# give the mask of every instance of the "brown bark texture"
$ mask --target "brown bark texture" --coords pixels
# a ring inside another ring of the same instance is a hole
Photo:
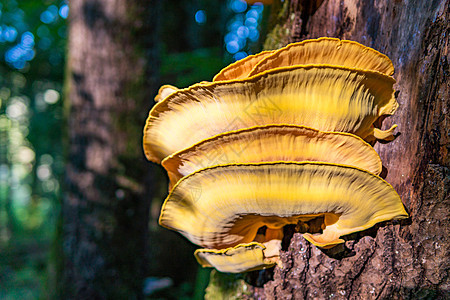
[[[60,299],[142,299],[143,281],[148,263],[146,258],[148,233],[148,215],[151,196],[151,173],[142,153],[142,128],[157,85],[157,33],[159,1],[115,0],[70,0],[70,8],[67,80],[68,98],[68,162],[66,170],[66,184],[62,210],[63,217],[62,238],[64,256],[61,276]]]
[[[390,57],[395,67],[396,88],[400,106],[396,113],[383,121],[383,128],[388,128],[392,124],[398,124],[399,136],[392,142],[375,146],[387,171],[386,179],[399,193],[410,216],[410,221],[400,224],[388,222],[368,231],[349,236],[344,248],[328,251],[320,250],[306,241],[296,232],[281,256],[284,268],[275,268],[272,280],[260,288],[254,288],[252,298],[261,299],[450,299],[449,270],[450,225],[449,210],[449,128],[448,124],[449,88],[448,42],[449,34],[449,1],[375,0],[330,0],[320,1],[292,0],[274,2],[271,19],[272,29],[269,33],[265,44],[265,48],[274,48],[305,39],[326,36],[352,40],[374,48]]]

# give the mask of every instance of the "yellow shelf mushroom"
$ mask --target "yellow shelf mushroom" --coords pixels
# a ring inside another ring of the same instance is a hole
[[[190,147],[170,155],[162,161],[162,166],[168,171],[171,189],[175,183],[183,177],[204,168],[221,164],[266,162],[275,161],[320,161],[355,166],[375,174],[380,174],[382,167],[381,159],[373,148],[360,138],[352,134],[337,132],[323,132],[309,127],[292,125],[269,125],[248,128],[227,132],[202,141]]]
[[[156,103],[161,101],[171,94],[179,90],[177,87],[170,85],[164,85],[160,87],[160,88],[157,95],[156,95],[154,99]]]
[[[218,250],[216,249],[197,249],[194,254],[198,262],[204,267],[213,267],[222,272],[235,273],[247,272],[254,270],[258,270],[272,267],[276,264],[281,267],[280,253],[283,236],[283,229],[275,229],[275,230],[266,228],[263,233],[257,233],[255,241],[247,244],[239,244],[233,247]]]
[[[380,116],[393,114],[398,106],[394,93],[393,65],[387,56],[355,42],[330,38],[320,38],[292,44],[278,50],[262,52],[234,63],[223,69],[214,77],[213,82],[201,82],[185,89],[164,85],[155,98],[156,104],[149,114],[144,130],[144,153],[149,160],[162,164],[169,174],[171,192],[163,204],[159,222],[162,226],[178,231],[192,242],[204,248],[195,252],[196,259],[203,267],[214,267],[220,271],[236,273],[266,268],[280,263],[279,255],[284,225],[295,224],[306,239],[318,247],[329,248],[344,242],[342,236],[369,228],[379,222],[409,217],[393,187],[376,175],[381,171],[381,159],[368,143],[377,139],[392,140],[396,124],[387,130],[374,128],[373,124]]]
[[[248,77],[272,69],[287,66],[310,64],[328,64],[377,71],[391,76],[394,72],[394,68],[390,59],[385,55],[371,48],[365,46],[353,41],[325,37],[323,38],[307,40],[297,43],[293,43],[275,51],[270,55],[265,57],[256,64],[252,71],[248,73]]]
[[[398,107],[393,88],[395,81],[392,77],[377,72],[325,65],[315,65],[279,68],[267,71],[250,78],[240,80],[198,84],[175,92],[156,104],[150,112],[144,131],[144,152],[149,160],[160,163],[163,158],[212,136],[229,131],[255,126],[274,124],[288,124],[309,126],[324,131],[348,132],[370,140],[375,133],[372,123],[380,116],[392,114]]]
[[[250,55],[229,65],[221,70],[213,79],[213,81],[218,81],[239,79],[248,77],[248,76],[255,66],[263,59],[273,53],[273,51],[264,51],[254,55]]]
[[[178,231],[192,242],[203,247],[215,249],[222,249],[254,241],[259,228],[266,225],[268,229],[279,229],[288,224],[295,224],[299,221],[307,221],[318,216],[324,215],[324,228],[322,233],[305,234],[309,241],[320,247],[332,246],[344,242],[340,237],[344,235],[370,228],[377,223],[387,220],[404,218],[408,216],[397,193],[389,184],[379,177],[364,170],[348,166],[318,162],[278,162],[272,163],[222,165],[201,170],[185,177],[178,182],[164,202],[159,221],[162,226]]]
[[[233,273],[239,273],[268,268],[272,267],[278,262],[279,258],[274,259],[266,256],[266,247],[262,244],[255,242],[245,244],[240,244],[234,247],[219,250],[213,249],[197,249],[194,254],[199,264],[203,267],[213,267],[222,272]]]

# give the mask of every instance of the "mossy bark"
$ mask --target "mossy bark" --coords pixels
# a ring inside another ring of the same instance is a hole
[[[267,36],[265,48],[273,48],[305,39],[327,36],[353,40],[374,48],[390,57],[395,67],[396,86],[400,107],[394,115],[384,121],[383,128],[388,128],[392,124],[398,124],[400,134],[394,142],[375,145],[388,172],[386,178],[399,193],[411,217],[409,224],[396,224],[389,222],[371,230],[349,237],[344,248],[332,252],[322,251],[306,242],[299,234],[294,234],[287,249],[281,253],[284,269],[275,268],[273,278],[261,287],[253,289],[252,299],[449,299],[449,264],[450,235],[449,210],[448,103],[448,73],[449,1],[440,0],[428,1],[368,1],[332,0],[320,1],[290,0],[276,3],[272,12],[272,30]]]
[[[158,52],[157,33],[160,1],[112,0],[79,0],[70,2],[69,34],[67,84],[69,106],[68,111],[68,139],[69,143],[62,213],[63,268],[60,278],[60,299],[142,299],[143,280],[148,268],[148,215],[152,192],[152,172],[142,153],[142,129],[155,92],[157,88]]]

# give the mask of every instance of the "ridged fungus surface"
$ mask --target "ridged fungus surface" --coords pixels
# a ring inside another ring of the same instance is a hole
[[[388,220],[406,218],[407,214],[397,193],[387,182],[372,173],[354,167],[320,162],[277,162],[271,163],[222,165],[203,169],[185,177],[178,182],[163,204],[160,219],[160,225],[179,232],[195,244],[206,248],[221,249],[251,242],[255,239],[258,229],[263,226],[276,229],[321,215],[325,215],[323,232],[319,234],[305,234],[305,238],[317,246],[326,247],[345,242],[339,237],[372,227],[376,223]]]
[[[394,68],[390,59],[385,55],[371,48],[362,45],[354,41],[342,40],[335,38],[320,38],[318,39],[307,40],[297,43],[293,43],[276,51],[260,60],[249,74],[251,76],[272,69],[287,66],[310,64],[329,64],[354,68],[377,71],[387,75],[392,75],[394,72]]]
[[[393,64],[386,55],[355,42],[329,38],[320,38],[292,44],[277,50],[261,52],[236,62],[221,70],[210,82],[204,81],[182,89],[169,85],[162,86],[155,98],[156,104],[150,112],[144,128],[143,145],[146,157],[151,161],[162,164],[169,174],[169,194],[163,205],[159,221],[162,226],[178,231],[193,243],[201,247],[194,253],[197,260],[203,267],[213,267],[222,272],[239,273],[281,265],[280,255],[284,225],[296,224],[296,230],[317,247],[330,248],[344,242],[343,236],[370,228],[379,222],[409,217],[400,198],[391,185],[378,176],[383,168],[380,158],[371,145],[377,140],[393,141],[395,125],[385,131],[375,127],[384,116],[392,115],[398,107],[394,94]]]
[[[147,120],[144,132],[144,150],[148,159],[157,163],[174,152],[179,151],[205,139],[227,131],[272,124],[282,124],[303,125],[325,131],[335,131],[351,133],[359,136],[364,139],[374,135],[373,124],[380,116],[393,114],[398,106],[394,93],[393,85],[396,81],[391,77],[378,72],[327,65],[308,65],[274,69],[243,80],[217,82],[193,85],[189,88],[176,91],[154,106]]]
[[[227,132],[202,141],[188,148],[173,154],[162,161],[162,165],[168,172],[171,187],[183,177],[201,169],[221,164],[240,163],[251,163],[277,161],[320,161],[355,166],[378,175],[381,171],[382,167],[381,159],[371,146],[355,135],[339,132],[322,132],[315,129],[303,126],[287,125],[267,125]]]

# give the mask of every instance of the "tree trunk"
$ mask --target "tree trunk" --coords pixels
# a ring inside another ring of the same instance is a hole
[[[70,104],[68,119],[68,162],[66,170],[66,185],[63,203],[63,262],[60,299],[135,299],[142,298],[143,281],[148,263],[146,258],[148,233],[148,215],[151,196],[151,173],[142,153],[142,128],[155,91],[159,85],[155,82],[157,66],[157,29],[160,1],[116,0],[76,0],[70,2],[70,7],[67,86]]]
[[[440,299],[450,298],[449,274],[450,220],[449,216],[448,99],[448,30],[449,1],[443,1],[333,0],[318,1],[292,0],[275,3],[272,12],[272,27],[265,44],[266,48],[274,48],[305,39],[327,36],[353,40],[374,48],[390,57],[395,67],[396,86],[400,107],[394,115],[384,121],[383,127],[387,128],[392,124],[398,124],[399,136],[393,142],[386,144],[377,144],[375,148],[379,153],[388,172],[386,179],[400,195],[411,217],[409,224],[398,224],[388,222],[375,229],[351,236],[345,245],[347,250],[338,254],[328,251],[322,251],[309,243],[299,234],[294,234],[289,246],[281,256],[284,269],[275,268],[273,279],[260,288],[253,288],[254,297],[264,299]]]

